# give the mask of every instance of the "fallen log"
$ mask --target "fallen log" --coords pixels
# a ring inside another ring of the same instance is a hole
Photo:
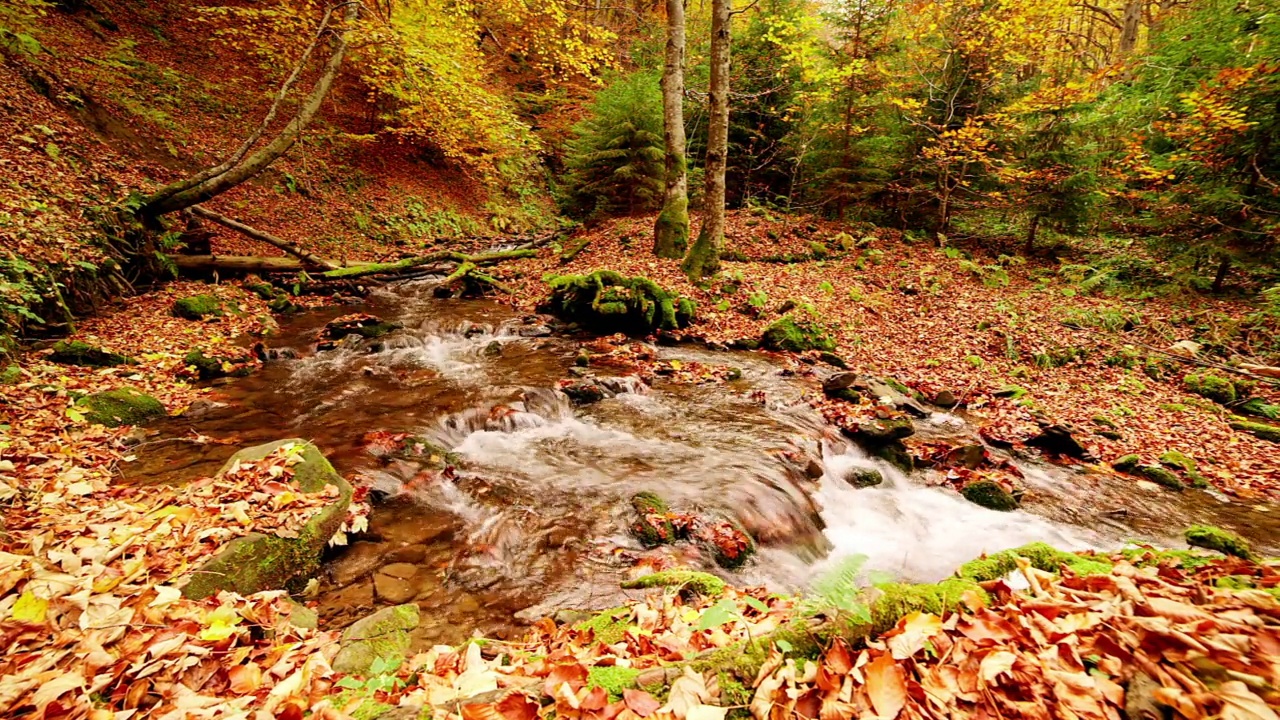
[[[340,268],[338,264],[307,251],[296,245],[275,236],[242,223],[234,219],[207,209],[200,205],[196,205],[188,208],[188,212],[198,217],[206,219],[255,239],[269,244],[298,258],[305,264],[312,268],[319,268],[325,270],[334,270]]]
[[[518,249],[468,255],[459,252],[445,251],[385,263],[351,262],[344,266],[310,275],[315,280],[344,280],[382,276],[398,279],[408,274],[429,270],[442,273],[456,273],[458,265],[470,264],[472,269],[513,259],[532,257],[537,254],[533,250]],[[175,255],[170,257],[179,269],[200,272],[220,271],[232,273],[286,273],[302,271],[314,266],[295,258],[221,255]],[[497,282],[485,275],[481,280],[493,284]]]
[[[230,255],[171,255],[170,258],[179,269],[188,271],[203,272],[219,271],[233,273],[277,273],[298,272],[304,270],[305,266],[299,259],[289,257],[238,256]]]
[[[374,263],[342,268],[321,273],[316,276],[325,279],[350,279],[375,275],[397,275],[424,265],[447,261],[460,264],[471,263],[477,266],[492,264],[512,259],[532,257],[536,255],[535,251],[527,249],[519,249],[469,255],[453,251],[443,251],[386,263]]]

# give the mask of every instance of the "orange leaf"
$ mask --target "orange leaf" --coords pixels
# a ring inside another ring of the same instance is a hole
[[[623,699],[629,709],[641,718],[647,717],[657,710],[661,705],[650,693],[640,690],[626,689],[623,693]]]
[[[239,665],[231,668],[228,672],[231,690],[238,695],[245,695],[252,694],[261,687],[262,672],[257,664],[250,663],[246,665]]]
[[[866,677],[866,686],[869,698],[878,716],[883,720],[894,720],[905,705],[907,696],[905,673],[889,653],[883,653],[867,664],[864,670]]]

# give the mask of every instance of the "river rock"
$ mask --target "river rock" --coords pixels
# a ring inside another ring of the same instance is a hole
[[[493,340],[486,345],[483,351],[483,355],[486,357],[500,357],[503,353],[502,343],[497,340]]]
[[[598,383],[591,379],[584,379],[561,386],[561,390],[574,404],[581,405],[591,404],[602,400],[607,396],[604,388]]]
[[[382,659],[386,660],[403,658],[410,646],[409,632],[419,624],[418,608],[413,604],[384,608],[355,622],[344,631],[341,637],[339,650],[332,664],[333,670],[344,673],[363,674],[368,673],[375,660]]]
[[[861,397],[874,403],[891,406],[916,417],[924,418],[932,414],[923,405],[904,392],[891,381],[852,372],[831,374],[823,383],[823,391],[829,397],[857,403]]]
[[[360,541],[353,543],[343,554],[330,564],[329,569],[330,578],[336,587],[343,587],[350,584],[374,571],[383,561],[384,546],[378,543]]]
[[[944,390],[937,393],[933,399],[933,403],[940,407],[948,409],[954,408],[958,403],[958,401],[953,393],[947,390]]]
[[[86,419],[91,422],[109,427],[117,427],[125,425],[137,425],[163,416],[167,413],[159,400],[131,388],[126,387],[92,394],[81,399],[77,404]]]
[[[851,429],[846,428],[845,433],[855,440],[877,445],[887,444],[910,436],[915,433],[914,425],[910,419],[903,417],[887,419],[876,419],[860,422]]]
[[[417,585],[414,581],[419,570],[418,566],[408,563],[393,563],[380,569],[374,577],[374,586],[377,597],[381,600],[392,603],[402,603],[412,599],[418,592]]]
[[[1028,440],[1026,444],[1052,454],[1067,456],[1091,463],[1095,458],[1072,434],[1077,431],[1071,426],[1064,424],[1052,424],[1043,426],[1040,434]]]
[[[293,466],[295,482],[306,492],[317,492],[331,484],[339,490],[339,496],[309,519],[294,538],[286,538],[258,533],[252,533],[229,542],[220,553],[205,563],[182,589],[184,596],[193,599],[201,599],[225,590],[245,595],[267,590],[298,587],[319,570],[321,557],[330,539],[344,522],[354,489],[336,471],[316,446],[308,441],[294,438],[282,440],[241,450],[233,455],[217,474],[222,476],[234,463],[259,461],[283,446],[290,445],[293,452],[300,453],[301,461]]]
[[[863,488],[875,486],[882,484],[884,479],[882,474],[879,470],[872,468],[852,468],[843,475],[844,481],[856,488]]]
[[[424,544],[410,544],[393,550],[386,554],[385,558],[388,562],[397,563],[409,563],[414,564],[421,563],[425,558],[427,549]]]

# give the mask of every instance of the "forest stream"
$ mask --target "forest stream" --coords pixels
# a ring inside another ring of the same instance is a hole
[[[123,469],[127,480],[171,483],[213,473],[238,448],[294,436],[313,439],[344,475],[367,478],[375,501],[368,535],[332,552],[319,589],[320,615],[328,628],[347,624],[388,600],[416,602],[425,612],[413,639],[417,647],[459,642],[477,631],[491,637],[512,637],[527,623],[564,609],[597,609],[619,604],[629,595],[618,584],[637,563],[687,565],[722,573],[694,545],[645,550],[626,530],[634,515],[628,500],[637,492],[652,490],[674,507],[726,516],[757,538],[760,553],[733,575],[735,584],[798,590],[840,558],[865,554],[868,568],[910,581],[937,581],[973,557],[1038,540],[1064,548],[1113,548],[1136,538],[1176,547],[1181,529],[1197,521],[1233,528],[1265,552],[1279,550],[1280,520],[1272,505],[1244,506],[1212,491],[1171,492],[1137,487],[1130,478],[1013,457],[1029,489],[1021,510],[1000,513],[971,504],[953,491],[929,486],[923,471],[908,475],[841,438],[803,398],[818,389],[815,380],[786,373],[764,354],[687,346],[655,348],[661,358],[741,368],[742,378],[723,383],[617,382],[615,396],[579,408],[554,387],[571,374],[582,338],[556,334],[539,319],[489,301],[434,299],[425,280],[378,291],[365,304],[308,312],[286,320],[268,343],[280,357],[254,376],[228,382],[183,416],[165,420]],[[328,320],[354,311],[368,312],[405,326],[371,348],[348,346],[316,353],[315,337]],[[422,436],[457,455],[457,472],[427,472],[426,461],[381,457],[368,438],[394,432]],[[960,415],[937,412],[915,424],[921,437],[982,442]],[[860,490],[842,479],[858,467],[880,470],[884,483]],[[185,442],[201,435],[214,442]]]

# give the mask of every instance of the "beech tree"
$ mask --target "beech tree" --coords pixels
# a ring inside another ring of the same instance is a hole
[[[715,274],[719,269],[719,257],[724,241],[725,219],[725,171],[726,167],[729,123],[730,24],[732,15],[732,0],[713,0],[711,33],[708,142],[705,165],[705,205],[700,233],[682,263],[682,268],[692,281]]]
[[[689,232],[687,159],[683,109],[685,38],[684,0],[666,0],[667,18],[667,34],[664,71],[662,81],[665,158],[665,191],[663,207],[655,222],[654,252],[658,257],[679,258],[686,252]]]

